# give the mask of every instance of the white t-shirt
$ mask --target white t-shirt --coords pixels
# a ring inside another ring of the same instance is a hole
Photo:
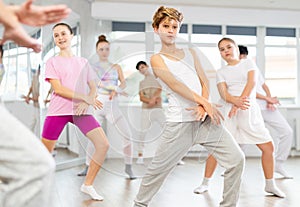
[[[45,79],[47,82],[51,79],[55,79],[60,81],[61,85],[77,93],[87,95],[90,89],[88,83],[90,81],[95,80],[96,76],[93,70],[85,58],[75,56],[69,57],[56,56],[51,58],[46,62]],[[63,97],[53,92],[51,96],[51,100],[48,108],[47,115],[48,116],[74,115],[76,111],[77,105],[81,101],[73,99],[75,100]],[[90,105],[86,113],[87,114],[93,114],[93,107]]]
[[[220,83],[225,82],[227,86],[227,91],[233,96],[240,96],[242,93],[244,89],[248,79],[248,72],[250,71],[258,71],[258,69],[256,65],[252,60],[248,59],[242,59],[239,63],[233,66],[226,65],[217,71],[217,84]],[[256,98],[256,88],[253,88],[253,89],[249,97],[249,98],[254,99]],[[257,79],[257,75],[256,75],[255,79]],[[256,72],[254,73],[256,74],[258,73]]]
[[[266,96],[266,93],[262,86],[265,82],[265,80],[261,72],[259,70],[258,75],[258,76],[256,92],[262,95]],[[266,101],[261,99],[257,99],[257,102],[261,110],[267,110],[267,103]]]
[[[202,87],[195,69],[194,60],[192,54],[187,47],[184,51],[185,55],[183,59],[179,61],[175,61],[170,59],[163,55],[161,56],[167,66],[169,70],[174,76],[177,80],[181,82],[191,89],[191,90],[200,95],[202,94]],[[197,106],[197,104],[184,98],[170,89],[164,82],[159,79],[158,80],[162,87],[166,92],[168,100],[168,106],[166,112],[166,121],[171,122],[181,122],[196,121],[196,118],[192,111],[185,110],[187,108]]]

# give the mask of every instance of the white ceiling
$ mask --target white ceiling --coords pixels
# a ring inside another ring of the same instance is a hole
[[[143,10],[149,6],[154,5],[152,6],[165,5],[170,6],[174,5],[185,6],[193,8],[197,8],[199,9],[190,15],[196,19],[198,12],[204,12],[211,7],[216,9],[216,12],[223,8],[234,12],[234,9],[250,9],[259,11],[259,15],[255,15],[255,11],[250,11],[254,13],[244,13],[239,12],[239,19],[247,18],[248,15],[249,21],[256,22],[250,19],[256,16],[260,17],[255,17],[262,21],[265,19],[260,16],[260,14],[267,14],[273,10],[275,10],[286,13],[282,13],[282,17],[285,17],[287,22],[295,22],[291,25],[296,25],[296,21],[298,22],[300,14],[300,12],[298,16],[298,11],[300,11],[300,0],[35,0],[34,4],[46,5],[53,4],[66,3],[64,4],[76,3],[76,1],[85,1],[89,2],[100,3],[100,8],[107,3],[133,4],[136,6],[140,5]],[[108,18],[109,16],[112,20],[115,16],[117,17],[120,12],[125,14],[121,17],[125,20],[127,16],[134,15],[135,17],[134,13],[142,12],[144,11],[122,11],[127,9],[125,8],[122,9],[120,8],[116,10],[114,7],[112,12],[110,7],[109,12],[111,16],[107,15]],[[20,4],[26,0],[3,0],[7,4]],[[73,12],[66,21],[71,21],[80,17]],[[101,15],[106,13],[105,9],[101,9],[96,13],[100,14],[99,19],[107,17]],[[211,19],[221,14],[213,12],[212,17],[207,17]],[[0,24],[0,36],[3,32],[3,28]],[[153,10],[153,8],[150,13],[149,17],[151,17]],[[31,31],[33,29],[26,28],[27,31]],[[274,19],[274,16],[268,15],[273,19]],[[276,20],[280,22],[281,18]],[[97,15],[93,16],[97,19]],[[231,16],[229,14],[225,17]],[[287,24],[285,21],[283,24]],[[200,8],[203,7],[203,10]],[[232,12],[231,15],[234,15]]]
[[[300,1],[298,0],[93,0],[96,2],[118,2],[127,3],[144,4],[142,3],[161,5],[171,5],[194,6],[217,7],[228,8],[235,8],[258,9],[266,9],[270,10],[274,9],[300,11]]]
[[[143,4],[148,3],[146,4],[167,5],[175,5],[196,6],[214,7],[237,8],[260,9],[266,9],[295,10],[300,11],[300,0],[85,0],[91,2],[119,2],[128,3]],[[64,0],[36,0],[35,3],[40,4],[47,4],[64,3]],[[26,0],[4,0],[5,3],[11,3],[20,4]],[[75,0],[78,1],[80,0]]]

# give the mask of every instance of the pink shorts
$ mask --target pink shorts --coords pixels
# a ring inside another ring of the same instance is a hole
[[[90,131],[96,128],[100,127],[100,125],[92,115],[84,115],[80,116],[70,115],[63,115],[61,116],[47,116],[45,120],[42,135],[43,138],[50,140],[57,140],[59,137],[66,124],[70,122],[78,127],[85,136],[89,131]]]

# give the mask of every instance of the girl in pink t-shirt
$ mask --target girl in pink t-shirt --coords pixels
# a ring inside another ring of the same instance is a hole
[[[103,200],[103,197],[96,192],[92,185],[97,174],[104,160],[109,144],[105,134],[99,124],[92,115],[92,106],[96,109],[102,108],[102,103],[96,99],[96,84],[94,79],[93,71],[89,65],[87,60],[83,58],[74,56],[71,49],[71,41],[73,37],[73,32],[69,25],[62,23],[58,23],[53,28],[53,35],[56,46],[58,46],[60,50],[59,55],[51,58],[47,61],[46,66],[45,78],[51,85],[53,92],[44,125],[42,136],[42,142],[50,152],[52,152],[56,142],[63,129],[68,122],[72,123],[77,126],[86,137],[93,143],[95,150],[91,160],[90,167],[83,185],[81,187],[81,191],[90,195],[95,200]]]

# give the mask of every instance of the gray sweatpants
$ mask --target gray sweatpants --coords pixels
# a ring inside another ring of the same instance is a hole
[[[53,158],[37,137],[24,125],[12,115],[0,104],[0,181],[1,179],[0,188],[0,207],[23,207],[52,206],[49,202],[52,179],[54,177],[55,163]]]
[[[223,207],[233,207],[237,205],[239,194],[241,180],[241,176],[243,172],[245,159],[244,155],[235,141],[228,131],[221,125],[217,126],[212,124],[209,117],[203,122],[189,122],[177,123],[167,122],[158,147],[156,153],[143,178],[141,184],[139,191],[135,200],[135,207],[146,207],[157,192],[172,169],[177,165],[178,161],[184,157],[192,145],[200,144],[206,148],[217,160],[218,163],[226,169],[224,176],[224,181],[223,200],[219,205]]]

